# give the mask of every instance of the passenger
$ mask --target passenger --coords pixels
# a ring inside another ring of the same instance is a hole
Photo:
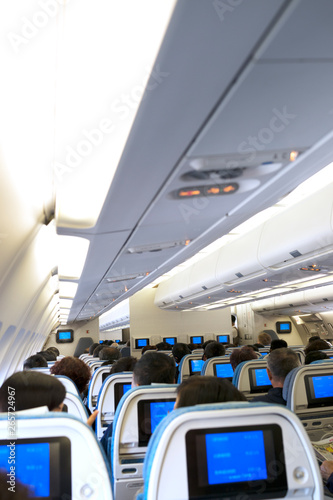
[[[313,336],[308,339],[308,340],[309,345],[310,343],[316,340],[321,340],[320,336],[316,335],[314,336]]]
[[[57,356],[56,356],[54,352],[50,351],[41,351],[36,353],[36,354],[41,355],[49,362],[50,361],[56,361]]]
[[[233,343],[237,348],[240,344],[241,339],[240,337],[238,328],[236,326],[236,319],[235,315],[232,314],[231,316],[232,330],[232,341]]]
[[[309,344],[305,347],[304,352],[306,356],[309,352],[314,351],[330,349],[331,347],[325,340],[321,339],[317,340],[315,340],[309,343],[307,343]]]
[[[29,370],[35,368],[47,368],[48,364],[46,360],[42,355],[38,354],[31,356],[24,361],[23,369],[25,370]]]
[[[211,339],[212,340],[209,340],[205,341],[202,345],[202,349],[204,349],[205,351],[206,346],[210,343],[215,341]]]
[[[250,344],[246,346],[252,349],[256,352],[259,352],[259,349],[256,344],[250,345]]]
[[[191,354],[191,351],[188,346],[184,343],[176,343],[172,348],[172,354],[174,359],[176,363],[176,372],[175,379],[177,382],[179,375],[179,365],[181,361],[182,358],[186,355]]]
[[[180,384],[177,389],[177,400],[176,398],[175,408],[179,408],[191,406],[199,404],[204,404],[224,402],[235,401],[247,401],[244,395],[227,380],[219,377],[209,376],[191,376]]]
[[[50,347],[45,350],[53,352],[56,356],[56,357],[60,355],[60,352],[58,348],[54,347]]]
[[[333,493],[333,461],[323,461],[320,467],[321,474],[323,478],[326,483],[326,486],[330,492],[331,493]]]
[[[224,356],[225,354],[225,349],[224,345],[218,342],[214,341],[207,344],[202,359],[205,361],[213,357],[220,356]]]
[[[271,343],[270,352],[276,349],[282,348],[286,348],[288,347],[288,343],[285,340],[281,339],[273,339]]]
[[[142,346],[141,355],[142,355],[147,351],[156,351],[157,349],[156,350],[156,345],[148,345],[143,347]]]
[[[101,366],[111,365],[117,361],[120,357],[120,351],[118,348],[110,347],[106,347],[104,346],[99,352],[99,357],[101,361],[104,361]]]
[[[262,344],[263,343],[257,342],[253,344],[253,346],[258,348],[258,351],[261,347],[262,348],[266,347]]]
[[[93,356],[93,355],[95,348],[99,346],[99,344],[97,343],[93,343],[89,348],[89,355]]]
[[[134,367],[137,361],[137,358],[130,356],[126,357],[121,358],[112,365],[110,372],[110,374],[117,373],[128,372],[133,372]]]
[[[310,364],[315,361],[320,360],[326,359],[330,359],[324,352],[318,351],[310,351],[305,357],[305,361],[304,363],[305,365]]]
[[[236,349],[233,350],[230,356],[230,363],[234,371],[235,371],[236,368],[241,362],[256,359],[258,359],[257,355],[254,350],[250,347],[246,346],[243,346],[243,347]]]
[[[134,366],[132,382],[132,387],[135,387],[145,385],[150,385],[154,383],[161,384],[171,384],[175,383],[175,376],[176,368],[173,358],[165,354],[151,351],[139,359]],[[106,453],[108,440],[112,436],[113,424],[111,423],[105,432],[100,442]]]
[[[284,382],[286,377],[289,372],[300,365],[300,361],[296,352],[289,348],[280,348],[272,351],[267,357],[267,371],[268,377],[273,387],[268,391],[267,395],[257,396],[252,399],[252,402],[265,402],[286,405],[286,401],[283,399],[282,394]]]
[[[78,390],[82,397],[87,388],[89,381],[91,377],[91,371],[87,364],[78,358],[67,356],[58,361],[50,368],[50,372],[54,375],[63,375],[69,377],[75,384]]]
[[[157,351],[168,351],[172,349],[172,346],[166,342],[159,342],[161,343],[157,343],[156,346]]]
[[[63,384],[56,378],[46,374],[35,371],[25,371],[15,373],[5,380],[0,389],[0,412],[8,412],[8,394],[9,388],[15,389],[15,411],[20,411],[44,406],[48,407],[49,411],[62,411],[64,398],[66,394],[66,390]]]
[[[191,352],[195,349],[197,349],[198,344],[188,343],[187,345]],[[201,345],[200,348],[202,347]]]
[[[93,353],[93,357],[95,358],[99,358],[99,352],[106,346],[103,344],[98,344],[96,348],[94,349]]]
[[[261,332],[258,336],[258,343],[260,343],[264,345],[264,347],[266,346],[270,346],[272,340],[270,335],[269,334],[265,332]]]

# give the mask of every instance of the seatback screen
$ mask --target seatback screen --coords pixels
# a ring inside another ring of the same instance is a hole
[[[187,432],[186,438],[187,471],[189,494],[189,499],[214,498],[245,498],[254,499],[282,498],[287,493],[287,481],[281,428],[275,424],[257,426],[244,426],[228,428],[196,429]]]
[[[175,337],[164,337],[163,340],[163,342],[165,342],[172,346],[176,344],[177,342],[177,338]]]
[[[329,406],[333,406],[333,372],[332,374],[310,375],[305,375],[304,379],[305,383],[306,392],[308,403],[308,408],[322,407]]]
[[[132,388],[131,383],[127,382],[119,382],[114,384],[114,395],[115,399],[114,401],[115,405],[114,409],[116,410],[122,396]]]
[[[272,386],[270,381],[265,367],[261,368],[250,368],[249,370],[250,388],[251,393],[254,393],[267,392]]]
[[[203,342],[203,336],[191,336],[190,339],[190,343],[197,344],[202,344]]]
[[[229,337],[230,339],[229,335],[217,335],[217,342],[226,344],[230,342]]]
[[[141,339],[135,339],[135,349],[140,349],[149,345],[149,339],[147,338],[143,338]]]
[[[147,446],[150,438],[155,429],[165,416],[173,410],[175,402],[175,397],[171,398],[150,400],[142,400],[138,402],[138,419],[139,441],[139,446],[142,447]]]
[[[232,380],[234,373],[232,367],[230,363],[215,363],[213,366],[214,374],[215,376],[223,378],[227,378],[231,380]]]
[[[189,359],[190,365],[190,375],[194,375],[201,374],[201,370],[204,363],[204,361],[200,359],[191,359],[190,361]]]
[[[32,498],[47,500],[60,500],[63,498],[71,498],[71,447],[69,439],[65,437],[50,438],[18,439],[14,441],[0,440],[0,469],[5,469],[9,482],[12,474],[14,478],[14,484],[16,479],[30,488]]]

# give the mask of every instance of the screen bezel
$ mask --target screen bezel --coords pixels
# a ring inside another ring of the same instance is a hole
[[[127,385],[131,385],[131,381],[126,381],[128,382],[116,382],[114,385],[114,411],[115,411],[121,399],[124,394],[124,386]]]
[[[145,400],[140,400],[137,405],[138,417],[138,435],[139,447],[146,447],[149,441],[152,434],[151,429],[151,420],[150,407],[151,403],[172,402],[176,402],[176,397],[172,397],[168,398],[160,398]]]
[[[204,337],[199,335],[195,335],[190,337],[190,343],[194,344],[201,345],[204,343]],[[200,338],[201,340],[201,342],[196,342],[192,339],[197,339],[195,338]]]
[[[266,371],[266,367],[260,367],[256,366],[258,367],[253,367],[249,368],[249,372],[250,390],[251,393],[267,393],[270,388],[271,390],[272,386],[273,385],[262,385],[258,386],[256,383],[256,379],[255,370],[260,370],[265,369]]]
[[[46,443],[50,444],[50,495],[47,497],[32,497],[41,500],[61,500],[66,497],[71,498],[72,493],[71,468],[71,444],[70,439],[65,436],[61,436],[57,437],[48,437],[20,439],[0,439],[0,446],[6,446],[14,441],[16,446],[23,444],[37,444]],[[57,452],[54,445],[60,445]],[[59,487],[59,493],[58,495],[55,489]],[[19,476],[17,473],[16,477],[19,481]],[[66,474],[62,473],[66,470]],[[17,464],[14,465],[17,469]],[[56,454],[59,456],[56,458]]]
[[[225,365],[229,365],[231,368],[232,369],[231,363],[215,363],[214,362],[213,367],[214,376],[221,378],[223,378],[227,380],[232,381],[233,377],[234,376],[228,377],[221,377],[221,376],[217,374],[217,366]]]
[[[142,348],[150,345],[149,338],[136,338],[135,341],[135,349],[141,350]],[[138,343],[142,341],[146,341],[146,344],[143,346],[139,346]]]
[[[197,375],[197,374],[201,374],[201,369],[200,371],[194,370],[193,371],[192,362],[201,361],[203,367],[204,361],[200,358],[198,359],[189,359],[189,370],[190,376]]]
[[[186,446],[187,472],[187,476],[190,500],[208,498],[243,498],[242,494],[249,499],[266,499],[281,498],[287,494],[288,487],[284,454],[282,434],[280,426],[276,424],[261,425],[200,429],[193,429],[188,431],[185,437]],[[244,432],[257,431],[259,430],[264,432],[264,441],[266,466],[268,478],[264,480],[258,480],[230,483],[208,484],[208,478],[207,455],[205,445],[205,436],[208,434],[223,434],[237,432]],[[204,480],[207,479],[207,483],[202,485],[199,483],[201,475],[204,474]]]
[[[222,344],[229,344],[230,342],[230,335],[228,334],[220,334],[222,335],[217,335],[216,337],[216,341]],[[227,341],[220,341],[220,337],[227,337]]]
[[[277,321],[276,324],[276,329],[277,333],[282,334],[287,334],[291,333],[292,326],[290,321]],[[282,329],[281,330],[281,325],[285,325],[286,323],[289,327],[288,330]]]
[[[313,383],[313,378],[319,377],[332,376],[332,373],[324,373],[318,374],[310,374],[304,376],[305,387],[308,405],[308,408],[312,408],[327,407],[333,406],[333,397],[316,398],[315,395]]]
[[[167,343],[172,346],[174,346],[177,342],[177,337],[163,337],[163,342]],[[167,340],[170,340],[170,338],[173,342],[173,344],[169,344],[171,343]]]
[[[62,330],[57,330],[56,335],[56,343],[60,344],[67,343],[72,343],[74,340],[74,330],[70,329],[66,329]],[[63,333],[67,332],[65,333],[69,332],[70,334],[70,338],[68,339],[60,339],[59,336],[60,338],[59,334]]]

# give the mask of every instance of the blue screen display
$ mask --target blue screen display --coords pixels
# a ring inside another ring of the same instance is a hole
[[[256,383],[257,386],[262,386],[271,385],[271,383],[268,377],[268,376],[267,372],[265,368],[260,368],[262,369],[255,369],[255,373]]]
[[[260,480],[267,479],[267,474],[263,431],[247,431],[245,432],[238,432],[214,434],[206,434],[206,441],[207,463],[208,475],[208,481],[210,485]]]
[[[313,386],[314,390],[315,398],[320,398],[333,397],[333,376],[329,375],[325,376],[320,376],[312,377]]]
[[[161,420],[169,414],[174,408],[175,401],[165,401],[163,402],[151,402],[150,404],[151,426],[151,433],[153,433],[157,426],[161,421]]]
[[[216,364],[216,376],[218,377],[227,378],[233,377],[234,373],[232,367],[230,363],[226,363],[224,364]]]
[[[120,339],[118,339],[114,340],[115,343],[119,343],[120,341]]]
[[[217,339],[218,339],[218,342],[223,343],[228,343],[229,341],[228,335],[219,335]]]
[[[202,367],[204,363],[204,361],[199,359],[200,360],[190,360],[191,364],[191,372],[201,372]]]
[[[164,341],[169,344],[171,345],[175,345],[175,338],[173,337],[169,337],[171,338],[165,338]]]
[[[123,387],[123,394],[125,394],[127,392],[132,388],[131,384],[124,384]]]
[[[202,337],[200,336],[195,336],[197,337],[192,337],[192,343],[195,344],[201,344],[202,342]]]
[[[49,497],[50,493],[50,447],[49,443],[34,443],[30,444],[16,444],[11,451],[10,446],[0,446],[0,469],[4,468],[9,474],[11,466],[15,466],[15,477],[25,485],[29,486],[34,498],[45,497]],[[15,465],[11,460],[14,452],[15,456]]]
[[[146,339],[138,339],[137,342],[138,347],[144,347],[148,345],[148,340]]]
[[[67,331],[69,332],[58,332],[59,334],[59,340],[70,340],[71,338],[71,332]]]
[[[290,323],[280,323],[279,327],[281,332],[284,331],[288,331],[289,333],[290,329]]]

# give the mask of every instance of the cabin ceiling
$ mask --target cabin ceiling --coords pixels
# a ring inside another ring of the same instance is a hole
[[[64,223],[60,215],[56,216],[57,232],[63,235],[79,236],[89,239],[90,247],[69,316],[69,322],[84,320],[100,315],[256,213],[273,204],[333,159],[330,144],[333,121],[333,32],[331,26],[333,3],[329,0],[276,1],[251,0],[225,10],[223,2],[207,2],[200,0],[178,0],[154,65],[156,72],[150,79],[97,222],[93,227],[84,228]],[[302,153],[295,161],[289,162],[292,150]],[[101,161],[108,162],[107,154]]]

